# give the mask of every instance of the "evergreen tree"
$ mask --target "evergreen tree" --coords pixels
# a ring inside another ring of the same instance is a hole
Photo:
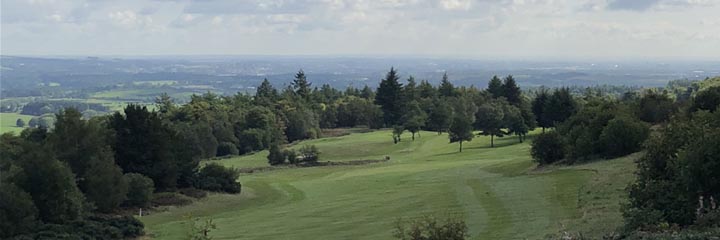
[[[257,88],[255,96],[255,100],[260,102],[261,103],[272,103],[278,99],[279,95],[277,89],[274,88],[268,80],[266,77],[262,82],[260,86]],[[304,79],[304,74],[303,77]]]
[[[493,98],[497,98],[503,96],[504,96],[503,91],[503,84],[501,80],[501,79],[496,76],[493,76],[491,80],[489,82],[487,91],[490,93]]]
[[[311,83],[309,83],[303,70],[301,70],[303,69],[299,70],[294,79],[292,83],[292,86],[296,94],[302,98],[302,99],[309,100],[311,93]]]
[[[522,103],[522,97],[520,89],[517,85],[517,84],[512,75],[508,75],[504,80],[502,87],[502,93],[503,95],[509,103],[513,105],[518,106]]]
[[[443,97],[453,97],[457,95],[456,90],[453,84],[449,81],[447,73],[444,73],[439,87],[438,90],[439,95]]]
[[[433,86],[426,80],[422,80],[418,88],[419,88],[419,93],[421,98],[433,98],[437,95],[437,91],[434,86]]]
[[[548,100],[547,103],[544,114],[549,118],[545,121],[549,121],[554,126],[565,121],[577,111],[577,104],[570,93],[569,88],[561,88],[555,90]]]
[[[545,132],[545,128],[552,127],[552,122],[550,116],[546,115],[549,113],[547,111],[548,101],[550,97],[546,89],[545,88],[541,88],[532,102],[532,111],[535,116],[536,120],[538,126],[541,127],[543,132]]]
[[[381,82],[376,92],[375,103],[381,107],[385,121],[384,121],[386,125],[395,125],[399,122],[402,111],[402,85],[399,81],[399,77],[395,69],[393,67]]]
[[[407,81],[408,82],[403,88],[403,92],[405,100],[404,101],[408,103],[413,101],[417,101],[419,98],[419,92],[414,77],[410,76]]]
[[[372,99],[375,97],[375,93],[373,91],[369,86],[365,85],[363,89],[362,89],[360,93],[360,97],[367,99]]]
[[[433,130],[437,131],[438,135],[442,134],[443,131],[447,130],[451,123],[452,119],[452,108],[446,100],[435,98],[433,102],[432,108],[428,117],[428,126]]]

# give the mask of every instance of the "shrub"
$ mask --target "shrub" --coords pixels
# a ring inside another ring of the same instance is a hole
[[[178,193],[170,192],[161,192],[153,195],[153,196],[151,201],[153,205],[158,206],[180,206],[189,204],[193,202],[193,199],[184,195]]]
[[[272,144],[270,147],[268,157],[267,155],[268,161],[269,165],[276,165],[283,164],[285,161],[285,156],[277,144]]]
[[[18,118],[16,122],[16,126],[19,127],[24,127],[25,125],[25,121],[22,119]]]
[[[0,183],[0,238],[4,238],[27,232],[34,228],[39,223],[37,219],[38,211],[33,203],[30,195],[13,184]]]
[[[303,162],[316,162],[318,161],[320,152],[319,151],[315,145],[304,145],[299,151]]]
[[[600,147],[600,151],[603,156],[607,158],[613,158],[629,154],[640,150],[644,141],[646,140],[649,134],[649,126],[646,124],[636,120],[624,118],[616,118],[608,122],[609,123],[603,129],[599,139]]]
[[[240,193],[241,189],[241,184],[237,180],[239,177],[239,170],[232,168],[228,168],[215,163],[211,163],[202,168],[197,175],[195,188],[218,192],[236,193]]]
[[[531,154],[534,160],[541,164],[541,165],[548,164],[555,162],[564,158],[564,148],[563,141],[561,137],[558,133],[554,131],[550,131],[539,135],[533,140],[531,150]]]
[[[239,153],[239,151],[235,145],[235,144],[228,142],[223,142],[219,144],[217,150],[217,156],[236,155],[240,154]]]
[[[16,236],[12,239],[100,239],[132,239],[143,235],[143,231],[144,225],[138,220],[132,217],[125,216],[121,217],[97,216],[92,216],[87,219],[83,220],[72,221],[65,224],[45,224],[40,226],[32,233]]]
[[[141,174],[135,173],[128,173],[124,175],[124,177],[128,184],[128,189],[127,198],[124,204],[128,206],[139,207],[147,207],[151,200],[154,190],[154,185],[153,180]]]
[[[287,161],[291,164],[297,164],[298,162],[297,152],[293,150],[289,149],[287,149],[283,151],[283,155],[286,157]]]
[[[468,232],[468,228],[465,222],[459,219],[449,218],[442,222],[435,218],[426,216],[421,219],[412,221],[406,223],[401,220],[397,221],[393,235],[396,238],[402,240],[461,240],[469,237]]]

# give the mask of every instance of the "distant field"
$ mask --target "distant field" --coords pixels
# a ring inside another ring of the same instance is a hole
[[[16,122],[19,118],[24,120],[27,127],[27,125],[29,121],[33,116],[29,115],[24,115],[17,113],[0,113],[0,133],[13,132],[17,134],[18,134],[25,128],[16,127]]]
[[[359,166],[297,168],[242,175],[240,179],[243,185],[243,193],[238,195],[215,194],[192,205],[143,217],[148,233],[158,239],[177,239],[186,235],[188,227],[183,216],[212,216],[218,227],[210,235],[218,239],[390,239],[394,222],[400,217],[413,218],[428,214],[443,216],[459,216],[467,222],[473,239],[542,239],[546,234],[557,233],[564,228],[588,233],[590,237],[598,237],[604,232],[610,232],[622,223],[619,208],[624,196],[623,190],[632,177],[634,156],[568,167],[552,167],[538,171],[528,155],[529,143],[518,143],[516,137],[507,137],[496,140],[496,148],[489,148],[489,137],[479,137],[466,144],[463,152],[458,154],[458,144],[448,144],[447,136],[425,131],[414,143],[407,134],[400,144],[392,144],[390,130],[300,142],[295,147],[314,143],[322,152],[321,161],[337,161],[379,159],[387,155],[391,157],[390,162]],[[216,161],[226,166],[241,167],[267,166],[266,151],[252,155]]]

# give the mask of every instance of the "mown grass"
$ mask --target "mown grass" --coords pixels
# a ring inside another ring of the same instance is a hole
[[[0,134],[8,132],[12,132],[16,134],[16,135],[20,133],[24,128],[26,128],[30,120],[33,116],[29,115],[25,115],[17,113],[0,113]],[[23,119],[25,122],[25,127],[17,127],[16,124],[17,119]]]
[[[626,186],[633,171],[632,157],[567,167],[552,167],[537,171],[528,154],[529,144],[519,143],[515,137],[496,139],[497,148],[490,148],[488,137],[478,137],[466,144],[463,153],[458,153],[458,144],[448,144],[447,136],[424,131],[414,142],[407,135],[400,144],[393,144],[389,130],[307,141],[294,146],[314,143],[322,152],[321,161],[340,161],[370,159],[379,159],[387,155],[392,159],[388,162],[358,166],[338,166],[289,169],[242,175],[243,193],[238,195],[215,194],[192,205],[150,215],[142,218],[150,235],[158,239],[177,239],[186,236],[187,228],[183,215],[213,217],[218,229],[210,233],[216,239],[391,239],[394,222],[399,218],[414,218],[429,214],[460,217],[468,223],[472,239],[538,239],[562,229],[572,228],[598,236],[621,225],[619,208],[623,194],[617,189]],[[258,154],[216,161],[222,164],[235,167],[266,166],[266,151]]]

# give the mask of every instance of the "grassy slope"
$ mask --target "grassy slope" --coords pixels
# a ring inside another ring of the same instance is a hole
[[[632,170],[632,157],[569,167],[557,167],[540,171],[535,170],[528,153],[529,144],[518,144],[515,137],[496,140],[497,148],[489,148],[489,138],[479,137],[467,144],[463,153],[457,153],[458,144],[447,144],[447,135],[438,136],[430,132],[423,132],[422,137],[412,143],[408,138],[396,145],[392,144],[389,130],[310,141],[323,151],[322,160],[378,159],[389,154],[391,162],[361,166],[325,167],[282,170],[241,176],[244,192],[239,195],[213,195],[193,205],[144,217],[148,232],[160,239],[176,239],[185,235],[187,231],[183,216],[213,216],[219,229],[211,233],[217,239],[390,239],[394,223],[398,217],[418,217],[426,214],[461,216],[468,224],[473,239],[536,239],[564,228],[576,229],[595,233],[612,230],[620,224],[618,210],[622,188],[629,181]],[[266,152],[254,155],[219,161],[230,166],[259,166],[264,164]]]
[[[0,134],[8,132],[14,132],[16,135],[20,133],[24,128],[16,127],[16,122],[19,117],[25,121],[26,127],[30,120],[33,116],[29,115],[24,115],[17,113],[0,113]]]

